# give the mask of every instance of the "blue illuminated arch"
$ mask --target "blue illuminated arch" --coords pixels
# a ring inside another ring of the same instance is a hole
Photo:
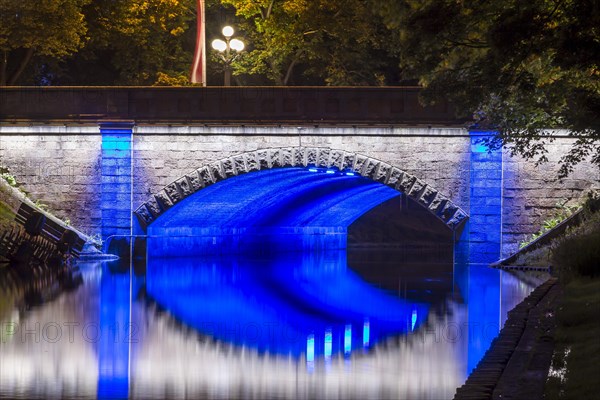
[[[308,182],[299,178],[298,174],[300,170],[331,176],[331,178],[349,178],[362,177],[368,180],[382,184],[398,193],[404,193],[421,205],[451,229],[456,229],[466,220],[467,214],[459,207],[431,186],[399,168],[379,160],[355,153],[327,148],[297,147],[264,149],[240,154],[208,164],[176,180],[154,195],[139,207],[135,212],[142,227],[146,229],[174,206],[193,195],[208,194],[204,192],[216,183],[250,173],[274,169],[295,168],[297,178],[310,186]],[[250,183],[255,177],[257,187],[252,192],[262,200],[260,187],[265,185],[264,178],[277,179],[284,177],[292,179],[286,189],[291,190],[293,178],[285,174],[279,175],[274,173],[268,176],[257,174],[252,178],[247,178]],[[336,207],[340,212],[343,193],[350,196],[358,195],[346,187],[336,195],[328,198],[331,207]],[[379,190],[380,200],[371,206],[372,207],[394,196],[380,185],[368,188],[363,180],[363,190]],[[331,214],[317,215],[308,211],[304,218],[316,218],[313,225]],[[351,211],[345,216],[349,221],[357,217]],[[320,179],[305,178],[317,185]],[[263,206],[260,211],[264,218],[267,213]],[[238,209],[244,216],[248,209]],[[311,186],[313,194],[318,186]],[[318,203],[324,208],[323,198]],[[175,225],[166,223],[163,228]],[[247,199],[253,196],[246,193]]]

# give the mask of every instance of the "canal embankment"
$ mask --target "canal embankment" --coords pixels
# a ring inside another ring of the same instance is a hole
[[[592,194],[579,213],[566,224],[559,224],[558,233],[550,231],[538,243],[528,246],[517,254],[493,266],[511,271],[532,271],[549,270],[554,276],[538,287],[521,303],[510,312],[504,327],[476,368],[472,372],[465,383],[456,392],[455,399],[523,399],[527,398],[568,399],[593,398],[600,392],[600,381],[589,378],[600,376],[600,279],[600,199],[597,194]]]
[[[598,398],[600,391],[600,322],[600,214],[597,197],[596,200],[596,211],[588,217],[583,224],[565,237],[552,249],[553,266],[557,271],[564,293],[561,304],[557,311],[557,324],[554,353],[544,395],[548,399],[585,399]]]
[[[89,238],[85,235],[36,205],[22,192],[17,187],[13,178],[8,181],[4,175],[0,181],[0,288],[2,295],[0,299],[0,319],[12,310],[18,309],[42,302],[58,294],[61,290],[68,289],[78,284],[79,280],[73,260],[79,256]]]
[[[555,335],[555,349],[544,394],[545,398],[550,400],[567,399],[586,399],[597,398],[600,391],[600,382],[597,378],[600,374],[600,302],[600,278],[593,279],[581,277],[571,281],[565,286],[562,302],[557,314],[557,327]]]
[[[551,278],[534,290],[527,298],[508,313],[508,318],[499,334],[494,340],[482,359],[471,373],[464,385],[458,388],[454,400],[510,398],[517,399],[524,398],[525,392],[529,393],[528,398],[539,398],[542,393],[553,350],[552,339],[555,325],[554,314],[550,311],[556,307],[560,298],[560,287],[556,278]]]

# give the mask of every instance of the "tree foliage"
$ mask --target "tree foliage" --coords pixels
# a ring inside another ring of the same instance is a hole
[[[563,159],[560,173],[564,176],[582,159],[589,158],[600,167],[600,3],[593,0],[492,0],[207,0],[207,41],[219,36],[222,25],[233,22],[248,49],[234,64],[238,82],[245,83],[356,85],[383,85],[418,82],[425,87],[423,101],[433,102],[442,97],[452,101],[463,116],[474,117],[477,126],[498,130],[498,135],[490,142],[491,146],[508,145],[513,153],[544,161],[551,136],[545,129],[558,127],[570,129],[575,145]],[[196,0],[0,0],[0,85],[19,83],[109,85],[186,84],[195,41]],[[209,71],[216,72],[214,61],[209,56]]]
[[[94,0],[84,10],[89,27],[90,41],[77,57],[69,61],[63,70],[62,83],[80,83],[86,80],[95,84],[147,85],[170,80],[181,82],[180,76],[188,71],[191,60],[190,47],[193,51],[193,37],[189,34],[196,16],[195,0]]]
[[[0,50],[3,56],[0,61],[1,84],[84,85],[145,85],[169,82],[184,83],[182,77],[189,72],[195,37],[196,0],[190,0],[23,0],[1,0],[0,5],[2,20],[0,27]]]
[[[34,56],[44,56],[52,58],[62,58],[79,50],[86,42],[87,27],[82,9],[90,0],[1,0],[0,5],[0,86],[15,84],[19,79]]]
[[[396,69],[397,61],[392,61],[393,55],[388,52],[385,43],[386,29],[380,17],[374,13],[368,1],[354,0],[222,0],[223,4],[228,4],[234,7],[238,16],[242,18],[241,27],[248,37],[251,47],[247,55],[236,66],[236,73],[264,74],[277,85],[286,85],[292,83],[316,83],[334,85],[366,85],[385,84],[389,69]]]
[[[452,0],[432,1],[403,0],[394,2],[378,2],[376,8],[394,34],[394,42],[400,54],[404,70],[418,79],[425,88],[424,99],[430,102],[442,97],[449,98],[457,105],[464,116],[474,116],[478,126],[496,129],[499,133],[489,144],[493,146],[508,145],[513,153],[536,159],[541,162],[546,159],[547,143],[553,139],[545,129],[556,127],[568,128],[577,139],[571,150],[562,160],[560,175],[565,177],[579,161],[589,156],[600,167],[600,4],[592,0],[532,0],[525,2],[516,0],[484,2],[475,0]]]

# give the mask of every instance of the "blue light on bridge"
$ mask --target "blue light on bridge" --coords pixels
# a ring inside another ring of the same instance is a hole
[[[363,329],[363,347],[366,348],[369,346],[370,340],[370,323],[368,320],[364,322]]]
[[[356,176],[356,173],[350,169],[348,169],[340,170],[335,167],[331,168],[315,167],[311,166],[306,169],[310,172],[317,173],[317,172],[324,173],[330,175],[339,175],[352,176]]]
[[[412,312],[411,319],[411,331],[414,331],[417,320],[417,310],[413,310]]]
[[[130,236],[132,231],[132,206],[131,202],[133,181],[132,144],[132,124],[108,123],[99,127],[102,136],[101,169],[101,200],[100,205],[102,220],[102,238],[105,243],[105,251],[108,251],[110,244],[109,238],[116,236]]]
[[[464,232],[468,246],[469,263],[488,264],[496,261],[501,257],[502,234],[502,204],[503,172],[502,149],[495,149],[491,150],[481,141],[491,138],[496,132],[471,131],[470,190],[470,217]]]
[[[363,214],[385,201],[400,195],[398,191],[370,179],[342,174],[312,173],[307,168],[281,168],[248,173],[227,179],[207,187],[184,199],[169,209],[148,227],[148,234],[154,238],[148,242],[149,256],[173,256],[178,257],[225,253],[248,253],[280,251],[305,251],[312,242],[320,248],[341,249],[346,247],[348,227]]]
[[[476,142],[471,144],[471,151],[474,153],[484,153],[489,151],[489,147],[479,139]]]
[[[103,152],[110,150],[123,151],[127,151],[131,150],[131,133],[129,132],[123,133],[122,131],[108,130],[101,130],[102,136],[102,148]]]

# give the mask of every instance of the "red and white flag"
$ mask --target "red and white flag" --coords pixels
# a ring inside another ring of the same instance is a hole
[[[193,83],[199,83],[206,87],[206,54],[205,31],[205,13],[204,0],[197,0],[197,32],[196,45],[191,72],[190,81]]]

